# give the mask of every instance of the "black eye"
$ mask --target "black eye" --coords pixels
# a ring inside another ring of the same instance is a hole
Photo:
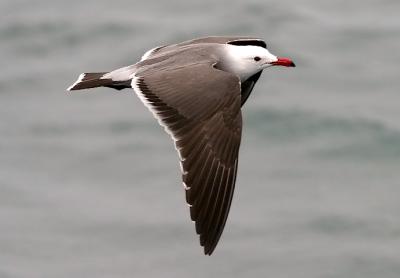
[[[260,57],[256,56],[255,58],[254,56],[254,61],[260,61],[262,59]]]

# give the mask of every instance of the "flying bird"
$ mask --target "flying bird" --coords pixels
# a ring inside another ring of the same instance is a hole
[[[238,165],[238,157],[242,128],[241,108],[248,98],[261,74],[264,69],[273,66],[296,67],[291,59],[274,56],[268,51],[266,43],[262,39],[249,37],[219,37],[215,36],[195,39],[175,44],[156,47],[146,52],[140,61],[135,64],[108,72],[83,73],[73,85],[67,89],[71,91],[99,87],[107,87],[119,90],[127,88],[133,89],[136,94],[172,138],[179,156],[183,182],[191,218],[195,223],[195,228],[206,255],[211,255],[219,241],[227,219],[233,195]]]

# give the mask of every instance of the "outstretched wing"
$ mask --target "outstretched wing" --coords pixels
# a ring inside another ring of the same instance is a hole
[[[224,228],[230,207],[233,194],[238,163],[238,155],[241,137],[242,122],[241,113],[241,89],[239,79],[235,75],[213,68],[214,61],[204,61],[188,65],[145,71],[133,79],[132,86],[139,97],[174,140],[180,159],[187,202],[190,207],[191,218],[195,223],[196,231],[200,236],[200,243],[204,248],[205,254],[211,255],[217,244]]]

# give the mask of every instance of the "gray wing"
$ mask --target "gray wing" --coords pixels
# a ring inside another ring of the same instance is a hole
[[[186,66],[172,67],[166,69],[146,71],[132,80],[132,86],[137,94],[175,141],[175,145],[180,157],[187,202],[190,207],[191,218],[195,223],[196,231],[200,236],[200,243],[204,248],[205,254],[211,255],[217,244],[224,228],[230,207],[234,190],[242,126],[240,85],[238,77],[226,72],[213,68],[213,61],[205,61]]]
[[[246,45],[254,45],[263,47],[267,48],[266,42],[259,38],[250,37],[236,36],[212,36],[210,37],[204,37],[182,42],[177,44],[173,44],[164,46],[160,46],[152,49],[146,52],[142,57],[142,61],[146,59],[151,58],[157,55],[172,51],[184,46],[202,43],[212,43],[223,44]]]

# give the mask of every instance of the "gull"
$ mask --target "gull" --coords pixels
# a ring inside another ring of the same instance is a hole
[[[263,70],[272,66],[296,67],[291,59],[278,57],[270,53],[264,40],[251,37],[226,37],[216,36],[195,39],[179,43],[157,47],[146,52],[138,63],[108,72],[82,73],[76,82],[67,89],[71,91],[100,87],[107,87],[119,90],[127,88],[132,89],[173,140],[179,156],[183,183],[186,195],[186,201],[190,209],[190,215],[206,255],[212,254],[222,234],[229,212],[234,191],[238,162],[239,147],[241,142],[242,122],[241,108],[251,93]]]

